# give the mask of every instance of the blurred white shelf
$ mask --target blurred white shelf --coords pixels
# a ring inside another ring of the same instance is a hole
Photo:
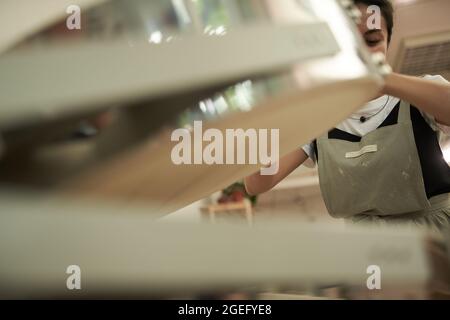
[[[76,112],[95,111],[95,107],[120,104],[220,86],[244,79],[288,70],[301,62],[335,55],[340,49],[327,23],[318,22],[305,25],[282,25],[260,24],[236,29],[223,36],[190,35],[170,43],[152,44],[144,42],[130,46],[126,41],[107,41],[95,43],[82,43],[11,54],[0,57],[0,82],[2,86],[0,97],[2,104],[0,111],[0,127],[10,126],[22,121],[40,121],[57,117],[62,115],[69,116]]]
[[[311,288],[315,286],[340,285],[367,290],[367,266],[378,265],[383,271],[383,294],[395,289],[398,294],[409,292],[413,295],[425,289],[432,272],[425,247],[426,233],[412,228],[372,228],[346,226],[345,230],[326,224],[320,225],[302,224],[292,220],[284,220],[259,223],[253,228],[239,226],[156,223],[152,217],[129,209],[126,214],[114,207],[88,206],[55,198],[0,193],[3,210],[0,216],[0,250],[2,257],[0,264],[0,298],[21,298],[70,297],[73,293],[66,289],[67,275],[65,271],[68,266],[75,264],[81,267],[84,286],[76,297],[129,296],[181,292],[189,293],[244,288],[249,286],[263,289],[269,286],[287,285],[300,288]]]

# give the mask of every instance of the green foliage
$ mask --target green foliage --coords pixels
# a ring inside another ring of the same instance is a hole
[[[234,183],[228,187],[226,189],[222,190],[222,194],[226,196],[230,196],[234,193],[237,192],[241,192],[244,196],[246,198],[250,200],[252,204],[252,205],[256,205],[258,197],[256,196],[252,196],[250,195],[246,192],[244,183],[241,181]]]

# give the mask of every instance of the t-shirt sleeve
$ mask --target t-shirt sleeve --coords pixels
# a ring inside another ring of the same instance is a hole
[[[313,162],[315,164],[317,160],[316,157],[315,153],[314,142],[312,142],[303,146],[302,147],[302,148],[308,156]]]
[[[424,118],[430,126],[431,128],[437,132],[443,133],[446,135],[450,135],[450,127],[442,124],[438,123],[433,115],[423,112],[422,113],[422,114]],[[449,83],[445,78],[439,75],[427,75],[423,76],[424,79],[438,82],[443,83]]]

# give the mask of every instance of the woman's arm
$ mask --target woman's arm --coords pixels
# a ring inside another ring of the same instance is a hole
[[[287,155],[280,159],[279,164],[279,169],[277,175],[265,176],[261,175],[259,171],[248,177],[244,180],[247,193],[251,195],[255,195],[269,191],[298,167],[305,162],[308,158],[307,154],[302,149],[298,149],[293,152]]]
[[[420,78],[393,73],[386,78],[386,84],[383,93],[408,101],[422,111],[434,116],[437,122],[444,125],[450,126],[450,84],[440,83]]]

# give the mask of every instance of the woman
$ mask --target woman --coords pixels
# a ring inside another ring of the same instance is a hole
[[[324,136],[280,159],[280,170],[276,176],[261,176],[258,172],[246,178],[245,183],[248,193],[253,195],[268,191],[309,158],[318,163],[321,190],[329,213],[335,217],[352,219],[355,223],[361,221],[398,223],[411,222],[440,229],[450,225],[450,169],[444,158],[439,143],[439,134],[450,132],[450,84],[440,76],[411,77],[393,73],[387,77],[385,86],[379,96]],[[393,28],[393,8],[388,0],[355,0],[363,15],[362,22],[359,29],[371,51],[386,54],[391,39]],[[372,5],[380,6],[382,17],[381,29],[369,29],[367,21],[370,17],[366,10]]]

